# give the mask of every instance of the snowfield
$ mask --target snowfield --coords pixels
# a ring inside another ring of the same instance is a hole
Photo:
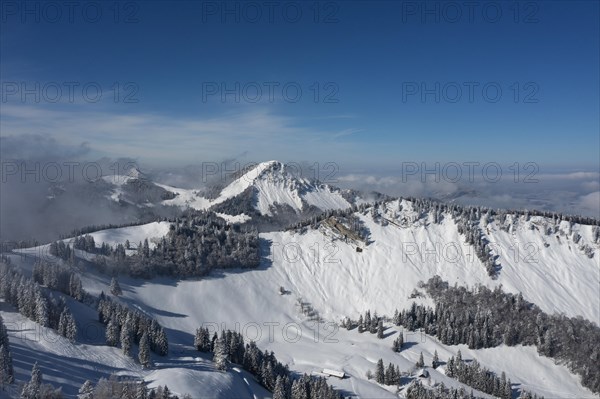
[[[149,249],[153,249],[161,238],[167,235],[171,224],[168,222],[152,222],[146,224],[102,230],[90,233],[93,238],[98,249],[104,242],[112,247],[114,247],[119,244],[125,245],[128,240],[132,249],[126,250],[127,255],[135,254],[138,244],[148,238]],[[49,253],[50,244],[40,245],[42,246],[14,250],[14,252],[29,256],[34,256],[39,258],[57,260]],[[97,255],[80,250],[76,250],[77,256],[89,260]],[[72,245],[74,237],[61,240]]]
[[[155,357],[156,369],[142,371],[136,362],[122,356],[118,349],[84,343],[71,344],[63,340],[59,344],[22,339],[23,331],[36,328],[6,307],[1,308],[6,323],[24,323],[24,328],[9,328],[11,343],[19,360],[15,363],[19,380],[25,378],[38,352],[49,360],[41,365],[48,381],[66,384],[65,392],[70,393],[87,378],[97,379],[112,372],[142,376],[152,386],[167,384],[172,391],[180,394],[189,393],[194,397],[241,398],[268,397],[269,393],[262,388],[244,371],[234,368],[225,373],[216,371],[209,355],[192,350],[195,329],[202,326],[214,331],[229,329],[242,332],[247,340],[254,339],[262,350],[270,350],[294,372],[320,375],[324,368],[342,371],[350,377],[343,379],[329,377],[329,382],[348,396],[371,398],[393,398],[404,396],[393,387],[382,386],[366,378],[367,371],[374,371],[377,360],[398,365],[402,371],[413,373],[415,363],[421,352],[429,365],[436,349],[443,363],[460,349],[464,359],[476,359],[484,366],[498,373],[505,371],[515,390],[523,388],[549,398],[597,398],[564,366],[538,355],[535,347],[518,346],[471,350],[464,345],[445,346],[434,337],[404,331],[386,322],[385,339],[377,339],[375,335],[339,328],[338,324],[346,315],[354,319],[368,309],[390,317],[395,310],[407,308],[413,301],[433,305],[429,298],[410,296],[419,282],[438,274],[451,284],[474,286],[480,284],[522,294],[547,312],[562,312],[569,316],[582,316],[598,323],[600,273],[598,244],[593,243],[591,227],[563,222],[551,235],[542,233],[550,222],[543,217],[519,218],[508,231],[496,222],[485,225],[484,234],[496,248],[502,268],[497,279],[491,278],[448,214],[438,225],[428,217],[420,218],[410,202],[401,200],[388,203],[382,217],[375,218],[370,210],[355,213],[369,233],[368,244],[341,239],[326,225],[300,233],[294,231],[261,233],[262,265],[252,270],[219,270],[200,280],[179,281],[171,278],[158,278],[148,281],[119,276],[123,294],[118,300],[155,318],[167,331],[171,354],[165,358]],[[147,237],[152,242],[168,233],[169,223],[159,222],[145,225],[100,231],[92,234],[99,245],[103,241],[113,245],[129,240],[133,245]],[[82,276],[84,288],[94,295],[109,291],[110,278],[88,270]],[[443,366],[435,370],[428,368],[431,377],[422,381],[427,384],[442,382],[451,386],[469,388],[445,376]],[[74,303],[77,323],[96,323],[97,313],[83,305]],[[392,351],[392,340],[403,333],[407,346],[400,354]],[[301,312],[300,302],[319,313],[321,323],[310,319]],[[582,250],[584,244],[594,247],[595,254],[591,259]],[[19,259],[15,256],[17,263],[27,268],[31,258]],[[39,248],[19,251],[32,256],[40,252]],[[73,356],[73,362],[51,362]],[[243,220],[228,219],[229,223],[243,223]],[[575,244],[574,232],[581,236]]]
[[[103,345],[104,341],[104,326],[97,321],[97,312],[73,301],[68,301],[76,319],[80,330],[77,344],[73,345],[65,338],[60,336],[53,330],[43,327],[19,314],[14,308],[4,302],[0,302],[0,312],[8,331],[16,379],[22,381],[29,381],[33,365],[37,360],[44,375],[44,382],[49,382],[63,387],[63,393],[71,397],[76,397],[77,392],[81,386],[87,379],[94,380],[101,378],[107,378],[113,373],[123,377],[139,378],[144,375],[139,364],[132,359],[123,355],[120,349]],[[18,397],[19,391],[14,397]]]
[[[155,247],[157,242],[169,232],[170,224],[169,222],[154,222],[142,225],[111,229],[90,233],[89,235],[93,236],[95,242],[98,248],[103,242],[113,247],[119,244],[125,244],[126,241],[129,241],[133,247],[137,247],[138,244],[147,238],[151,249]]]
[[[242,224],[250,220],[252,218],[251,217],[243,213],[238,215],[230,215],[222,213],[215,212],[216,215],[221,218],[225,220],[230,224]]]

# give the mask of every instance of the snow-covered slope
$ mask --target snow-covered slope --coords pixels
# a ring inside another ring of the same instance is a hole
[[[114,246],[118,244],[124,244],[128,240],[133,246],[137,246],[139,242],[143,242],[145,238],[148,239],[150,248],[152,249],[160,239],[168,233],[171,223],[162,221],[164,222],[154,222],[141,225],[103,230],[88,234],[94,237],[94,241],[98,244],[106,243],[109,245]]]
[[[145,379],[151,388],[167,384],[173,393],[181,395],[188,393],[194,398],[267,398],[270,394],[255,381],[249,373],[238,369],[221,372],[216,370],[210,357],[189,350],[185,352],[177,351],[166,360],[154,355],[155,367],[150,370],[143,369],[133,358],[125,356],[119,348],[104,345],[104,326],[97,321],[97,313],[84,305],[69,300],[69,305],[76,317],[79,328],[77,343],[73,344],[50,329],[42,327],[17,313],[15,309],[0,301],[0,313],[9,332],[9,338],[15,372],[15,376],[18,381],[28,381],[34,363],[37,362],[43,374],[43,381],[61,387],[64,394],[70,398],[75,398],[81,385],[87,380],[95,381],[115,375],[120,378]],[[8,397],[19,397],[19,391],[16,386],[9,386]]]
[[[29,381],[33,364],[37,361],[44,375],[44,382],[49,382],[56,386],[61,386],[64,393],[70,397],[75,397],[79,388],[87,379],[94,380],[101,378],[107,378],[112,374],[138,378],[144,374],[140,366],[134,360],[123,355],[121,351],[117,348],[100,345],[103,341],[104,333],[104,328],[97,320],[97,313],[83,305],[69,300],[69,306],[76,317],[79,328],[78,344],[72,344],[65,338],[60,336],[53,330],[43,327],[19,314],[12,306],[0,301],[0,312],[8,331],[16,379],[22,381]]]
[[[217,212],[215,212],[216,215],[225,220],[229,223],[232,224],[242,224],[246,222],[251,219],[251,217],[243,213],[235,216]]]
[[[222,190],[217,198],[210,200],[202,197],[199,190],[180,189],[163,185],[159,186],[178,194],[176,198],[164,201],[164,205],[174,205],[203,210],[222,203],[240,195],[249,189],[253,190],[255,208],[263,215],[272,215],[274,206],[288,206],[296,212],[301,212],[309,206],[313,206],[321,210],[338,209],[348,208],[351,204],[342,196],[340,191],[323,184],[300,177],[295,177],[287,169],[286,165],[277,161],[269,161],[258,164],[253,168],[247,171],[233,181]]]
[[[591,226],[571,225],[567,222],[560,223],[559,230],[549,235],[543,233],[543,227],[549,227],[549,220],[539,217],[533,217],[528,222],[522,218],[515,220],[509,232],[499,228],[497,223],[490,224],[488,238],[498,249],[499,261],[502,266],[497,283],[501,283],[504,289],[511,292],[522,292],[525,298],[537,304],[546,312],[564,313],[568,316],[581,316],[600,325],[600,253],[598,244],[593,243]],[[590,246],[595,252],[592,258],[588,257],[581,248],[582,244]],[[574,232],[581,236],[577,244],[573,240]]]
[[[101,230],[95,232],[89,233],[94,239],[97,249],[104,243],[114,247],[119,244],[125,245],[128,240],[130,244],[130,249],[126,250],[128,255],[134,253],[139,243],[148,239],[150,249],[154,248],[157,242],[169,232],[171,222],[155,222],[134,226],[123,227]],[[50,244],[45,244],[37,247],[18,249],[14,250],[15,253],[49,259],[54,259],[50,253]],[[93,258],[93,255],[77,249],[77,256],[89,259]],[[74,237],[61,240],[68,244],[73,245]]]
[[[543,217],[509,216],[505,222],[481,222],[483,233],[490,242],[502,267],[497,279],[490,278],[484,266],[459,232],[455,220],[446,213],[437,224],[432,214],[422,214],[409,200],[397,200],[353,213],[368,233],[367,244],[339,238],[327,223],[299,231],[261,233],[263,259],[258,269],[218,271],[200,280],[178,281],[162,277],[147,281],[121,277],[120,283],[124,293],[120,300],[156,318],[166,328],[172,354],[166,359],[157,359],[157,369],[142,376],[154,385],[167,383],[172,390],[181,393],[214,392],[207,397],[250,397],[261,390],[241,371],[231,370],[226,374],[216,372],[210,362],[191,348],[194,330],[202,325],[216,331],[227,329],[241,331],[247,340],[254,339],[262,349],[274,350],[277,358],[296,372],[319,373],[324,368],[342,370],[351,377],[343,380],[329,379],[331,383],[349,395],[373,398],[398,397],[394,387],[383,387],[366,378],[366,371],[374,369],[378,359],[396,364],[404,371],[411,371],[421,351],[429,364],[435,350],[443,361],[461,349],[464,358],[476,358],[484,366],[496,372],[505,371],[514,384],[513,389],[524,388],[550,398],[596,398],[567,368],[539,355],[533,347],[500,347],[473,351],[464,346],[445,346],[433,337],[401,331],[388,324],[384,339],[377,339],[374,335],[341,329],[335,324],[347,316],[354,318],[368,309],[391,316],[395,309],[407,308],[413,302],[432,304],[427,298],[409,298],[419,281],[438,275],[452,284],[497,286],[502,284],[504,291],[518,292],[547,312],[562,312],[570,316],[581,316],[598,323],[600,273],[598,248],[590,226],[562,222],[557,224]],[[132,228],[112,229],[94,233],[95,242],[139,242],[143,236],[158,237],[168,232],[168,223],[156,223]],[[110,277],[88,272],[82,277],[84,288],[93,294],[108,292]],[[300,302],[313,308],[322,319],[321,324],[309,319],[301,312]],[[432,381],[462,386],[444,375],[442,369],[430,371]],[[399,354],[391,350],[392,342],[402,332],[408,347]],[[591,259],[585,252],[587,246],[595,252]],[[287,292],[282,296],[280,286]]]
[[[331,323],[314,323],[301,314],[298,303],[300,298],[312,305],[326,321],[337,321],[346,314],[355,318],[360,310],[375,309],[389,315],[395,307],[402,307],[413,301],[407,297],[416,281],[436,271],[451,281],[473,284],[477,281],[489,280],[482,267],[418,265],[410,263],[390,262],[388,256],[395,256],[394,244],[396,236],[390,225],[372,233],[376,242],[359,254],[339,243],[340,251],[330,259],[340,259],[339,263],[325,263],[326,252],[319,252],[315,260],[316,247],[321,251],[327,243],[320,232],[316,231],[301,236],[288,233],[273,233],[261,235],[274,253],[273,263],[266,258],[258,270],[233,272],[225,274],[217,273],[203,280],[174,282],[168,279],[158,279],[140,285],[137,280],[124,280],[121,285],[127,286],[125,300],[156,316],[171,332],[169,339],[188,346],[194,329],[203,325],[215,330],[226,328],[240,331],[250,338],[256,339],[260,347],[275,351],[278,358],[297,372],[318,373],[324,368],[342,370],[351,376],[345,380],[329,379],[335,386],[360,397],[395,397],[390,387],[382,387],[365,378],[367,370],[373,370],[378,359],[397,364],[405,371],[412,368],[421,351],[429,363],[436,349],[443,361],[461,349],[465,358],[477,358],[483,365],[498,372],[505,371],[515,385],[550,397],[573,398],[595,397],[563,366],[555,365],[551,359],[540,357],[534,348],[520,347],[503,347],[481,350],[470,350],[464,346],[445,347],[432,337],[406,333],[405,338],[411,347],[398,354],[391,351],[392,340],[400,333],[396,327],[390,327],[383,341],[368,333],[363,334],[338,328]],[[303,251],[297,261],[293,261],[291,251],[287,259],[276,253],[286,244],[290,249],[299,244]],[[90,289],[107,290],[96,281],[88,281]],[[431,370],[434,381],[446,381],[445,377]],[[439,236],[420,232],[416,236],[426,239]],[[279,295],[280,285],[289,291],[289,295]]]

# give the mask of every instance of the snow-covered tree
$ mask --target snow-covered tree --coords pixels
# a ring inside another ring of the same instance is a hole
[[[275,387],[273,391],[273,399],[287,399],[286,395],[286,391],[285,380],[281,376],[277,376]]]
[[[140,340],[139,347],[139,351],[138,358],[140,363],[144,368],[148,368],[152,367],[152,363],[150,353],[150,345],[148,333],[144,332]]]
[[[146,399],[148,398],[148,394],[146,385],[145,385],[144,381],[140,381],[136,386],[135,399]]]
[[[375,373],[374,377],[375,377],[376,382],[383,384],[385,383],[385,374],[383,360],[379,359],[376,366]]]
[[[93,396],[94,390],[94,386],[92,382],[90,380],[86,380],[82,386],[80,388],[78,392],[79,392],[78,399],[93,399],[94,395]]]
[[[160,326],[154,335],[155,351],[158,355],[165,356],[168,354],[168,340],[165,332],[163,328],[161,327]]]
[[[400,352],[404,343],[403,338],[403,334],[401,331],[398,336],[393,342],[392,348],[394,352]]]
[[[36,362],[32,368],[31,377],[30,381],[24,385],[21,394],[21,399],[40,399],[41,395],[42,373],[37,362]]]
[[[293,381],[291,391],[291,399],[307,399],[309,398],[306,381],[302,379],[298,379]]]
[[[119,346],[120,334],[119,325],[116,317],[111,317],[107,325],[105,335],[106,333],[106,341],[107,345],[112,346]]]
[[[122,295],[122,290],[117,279],[114,276],[111,281],[110,287],[110,291],[114,296],[118,296]]]
[[[418,360],[415,365],[420,368],[420,367],[424,367],[425,363],[424,362],[423,354],[424,353],[420,352],[420,355]]]
[[[2,317],[0,315],[0,385],[9,384],[14,381],[14,372],[13,367],[12,356],[9,349],[9,342],[8,333],[3,321]]]
[[[37,288],[35,295],[35,320],[41,325],[45,327],[49,327],[49,323],[48,304],[46,298],[42,295],[40,290]]]
[[[213,361],[215,362],[215,365],[218,370],[226,370],[227,366],[227,362],[228,352],[223,338],[218,338],[215,344]]]
[[[123,352],[126,356],[131,356],[131,350],[133,337],[132,336],[131,325],[132,323],[129,315],[126,320],[121,329],[120,336],[121,347]]]
[[[84,292],[80,278],[75,274],[74,273],[70,275],[69,288],[69,295],[75,299],[79,301],[82,301],[84,296]]]
[[[77,337],[78,331],[77,325],[75,319],[71,313],[69,312],[67,316],[67,324],[66,335],[65,335],[68,340],[72,342],[75,342]]]
[[[439,359],[438,354],[436,349],[434,352],[434,353],[432,361],[432,366],[435,370],[439,364]]]
[[[383,321],[381,320],[379,320],[377,328],[377,338],[382,339],[384,338],[384,332]]]

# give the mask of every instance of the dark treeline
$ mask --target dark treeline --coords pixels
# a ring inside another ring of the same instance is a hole
[[[56,241],[51,243],[49,247],[49,252],[50,254],[70,263],[71,264],[75,264],[75,253],[71,246],[63,241]]]
[[[510,379],[507,379],[503,371],[500,377],[486,368],[481,366],[476,359],[466,363],[462,358],[461,352],[459,350],[456,357],[452,356],[448,361],[446,367],[446,375],[482,392],[492,395],[501,399],[512,399],[512,385]],[[543,399],[543,398],[523,390],[520,394],[520,398],[528,398]]]
[[[78,301],[82,302],[87,298],[87,294],[84,289],[83,290],[81,281],[77,273],[70,269],[62,265],[55,263],[49,263],[40,259],[34,265],[32,273],[32,277],[35,282],[39,284],[44,285],[50,289],[55,290],[72,297]]]
[[[87,235],[79,236],[75,237],[73,241],[73,248],[82,250],[93,254],[106,255],[110,255],[112,251],[111,247],[105,243],[101,243],[101,247],[97,247],[93,236],[86,234]]]
[[[479,216],[477,212],[471,212],[466,214],[462,214],[458,216],[454,215],[455,221],[457,225],[457,229],[460,234],[464,235],[467,243],[473,246],[476,255],[485,267],[488,274],[492,278],[497,277],[500,267],[497,263],[494,255],[489,245],[489,242],[481,229]]]
[[[118,228],[137,226],[149,223],[156,221],[163,221],[167,219],[163,218],[158,218],[154,215],[150,215],[144,218],[141,218],[138,220],[126,223],[116,224],[112,224],[90,225],[76,229],[72,230],[69,234],[60,236],[59,239],[66,239],[71,237],[84,235],[103,230]]]
[[[85,381],[79,390],[78,398],[83,399],[179,399],[177,395],[172,394],[167,386],[160,386],[149,389],[144,381],[128,380],[122,380],[113,375],[109,378],[102,378],[95,384],[89,380]],[[192,399],[191,395],[187,394],[182,396],[182,399]]]
[[[120,244],[108,250],[105,244],[94,252],[108,256],[98,256],[92,261],[102,272],[114,275],[121,273],[140,278],[151,278],[157,275],[181,277],[202,277],[217,268],[250,268],[258,266],[260,258],[258,231],[254,229],[243,229],[237,225],[230,226],[222,219],[209,212],[201,212],[189,210],[180,218],[173,221],[169,233],[151,249],[147,240],[138,244],[135,252],[127,257],[128,244]],[[78,247],[91,247],[93,239],[84,236],[77,239]]]
[[[2,316],[0,316],[0,387],[4,388],[3,387],[7,384],[12,384],[14,381],[14,371],[13,366],[12,355],[10,351],[10,345],[7,328],[4,323]]]
[[[480,398],[474,396],[471,390],[468,394],[464,388],[456,389],[452,387],[448,388],[442,383],[433,388],[427,388],[422,385],[420,381],[416,381],[407,388],[405,395],[407,399],[475,399]]]
[[[80,388],[77,398],[82,399],[178,399],[179,397],[172,394],[166,385],[150,389],[143,380],[122,379],[112,374],[109,378],[102,378],[95,384],[89,380],[85,381]],[[36,362],[32,368],[30,380],[23,385],[20,396],[21,399],[62,399],[64,396],[61,388],[56,388],[50,384],[44,383],[42,370]],[[181,399],[192,399],[191,396],[186,394]]]
[[[56,330],[59,334],[68,338],[69,340],[74,341],[77,335],[77,328],[75,320],[62,296],[58,300],[51,292],[47,292],[37,283],[33,279],[25,277],[10,264],[6,258],[0,262],[0,296],[8,303],[16,307],[19,313],[43,326]]]
[[[295,379],[288,367],[277,360],[273,352],[261,351],[253,341],[245,344],[242,334],[230,330],[222,331],[220,338],[215,331],[211,338],[208,328],[197,328],[194,340],[194,345],[197,350],[214,354],[213,359],[218,369],[225,370],[228,362],[239,364],[246,370],[255,375],[260,384],[273,393],[273,399],[341,399],[341,395],[334,390],[323,378],[315,378],[304,375]]]
[[[512,399],[512,390],[510,381],[503,371],[500,377],[486,368],[482,368],[476,360],[469,363],[463,361],[459,350],[456,358],[452,357],[447,362],[446,375],[468,386],[501,399]],[[432,388],[424,388],[418,379],[414,379],[407,388],[406,397],[415,399],[444,398],[452,399],[461,398],[475,398],[471,389],[468,395],[464,388],[447,388],[443,383],[437,384]],[[378,360],[374,373],[368,372],[367,378],[374,378],[377,383],[384,385],[400,385],[403,376],[398,367],[391,363],[385,368],[382,358]],[[522,391],[519,398],[527,398],[544,399],[526,391]],[[424,367],[422,352],[420,357],[415,365],[418,369]],[[434,368],[438,362],[434,361]]]
[[[509,346],[520,345],[535,345],[539,353],[567,365],[572,372],[580,376],[582,385],[596,392],[600,392],[600,373],[596,365],[600,363],[600,329],[596,324],[581,317],[571,318],[564,315],[548,315],[535,305],[524,300],[521,294],[504,293],[500,286],[493,290],[480,285],[471,290],[464,287],[451,287],[436,275],[423,286],[436,303],[435,309],[414,304],[411,308],[395,314],[394,323],[410,330],[423,329],[425,333],[436,336],[441,342],[448,345],[465,344],[474,349],[494,347],[504,344]]]
[[[600,226],[600,220],[590,217],[575,215],[566,215],[559,212],[532,210],[520,210],[498,209],[476,206],[463,206],[453,203],[446,203],[434,199],[407,197],[405,199],[411,202],[416,210],[424,214],[434,210],[441,214],[445,212],[465,214],[469,214],[473,212],[478,213],[481,215],[486,214],[493,218],[502,222],[507,215],[524,216],[528,219],[533,216],[539,216],[550,219],[556,223],[563,221],[585,225]],[[399,200],[404,199],[400,196]]]
[[[136,310],[131,310],[126,306],[113,301],[102,293],[99,300],[98,307],[99,321],[106,325],[106,343],[111,346],[120,346],[127,356],[132,356],[132,345],[135,344],[139,345],[139,359],[141,364],[145,367],[152,366],[149,350],[161,356],[168,355],[168,340],[165,332],[162,326],[154,319],[147,316]]]
[[[463,360],[459,349],[457,356],[448,358],[445,374],[472,388],[492,395],[501,399],[512,399],[512,384],[503,371],[499,377],[489,369],[482,367],[475,359],[468,363]],[[374,378],[377,383],[384,385],[396,385],[400,386],[402,377],[407,377],[409,373],[401,373],[398,367],[390,363],[385,367],[382,359],[378,359],[374,372],[367,371],[367,379]],[[435,385],[434,389],[413,386],[419,384],[417,379],[413,379],[410,390],[414,398],[430,398],[432,392],[441,395],[432,397],[451,398],[459,397],[472,398],[472,392],[467,397],[464,389],[457,390],[452,388],[447,390],[443,383]],[[425,364],[422,351],[414,367],[418,369],[424,368]],[[394,342],[394,351],[399,352],[402,345],[402,333]],[[521,398],[538,398],[538,396],[523,390],[519,393]],[[436,350],[432,360],[432,366],[435,370],[439,365],[440,361]]]
[[[464,206],[454,203],[447,203],[427,198],[401,197],[381,200],[370,203],[363,203],[344,210],[330,211],[323,212],[303,221],[291,225],[288,229],[295,229],[309,226],[332,216],[346,216],[355,212],[363,212],[370,210],[376,221],[385,224],[385,219],[381,217],[381,211],[387,208],[392,201],[400,200],[398,211],[402,210],[402,200],[409,201],[416,214],[416,220],[422,219],[431,216],[431,220],[435,223],[442,223],[446,214],[458,219],[477,221],[485,215],[489,223],[495,221],[502,225],[504,225],[509,215],[513,215],[517,217],[525,217],[525,221],[537,216],[547,218],[553,225],[557,225],[564,220],[573,224],[600,226],[600,220],[594,218],[575,215],[567,215],[557,212],[530,210],[517,210],[495,209],[478,206]],[[594,229],[595,241],[600,240],[600,229]],[[508,226],[503,227],[507,230]]]
[[[374,378],[377,383],[385,385],[400,385],[401,381],[402,374],[398,366],[391,363],[388,364],[387,368],[385,367],[382,359],[380,358],[377,363],[374,373],[367,371],[367,378],[369,379]]]
[[[383,338],[383,318],[378,316],[376,311],[371,316],[371,311],[367,310],[365,313],[360,315],[358,321],[354,321],[347,317],[340,323],[341,327],[345,328],[350,330],[356,327],[359,333],[362,333],[367,331],[373,334],[377,334],[378,338]]]

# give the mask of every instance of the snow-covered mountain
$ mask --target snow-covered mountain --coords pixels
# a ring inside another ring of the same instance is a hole
[[[265,350],[271,351],[295,373],[323,375],[323,368],[343,371],[348,378],[326,380],[346,396],[373,398],[405,397],[407,387],[417,381],[428,386],[464,388],[468,393],[472,388],[447,375],[445,362],[460,350],[464,359],[474,359],[499,376],[503,371],[511,381],[514,399],[522,389],[550,398],[598,398],[564,363],[539,354],[535,345],[499,345],[481,349],[445,344],[434,335],[409,331],[390,322],[396,309],[409,309],[412,303],[432,306],[436,303],[419,285],[437,274],[451,285],[472,287],[483,286],[502,292],[520,294],[547,314],[590,320],[599,328],[600,234],[597,221],[542,214],[470,208],[417,199],[397,199],[367,203],[350,199],[357,196],[311,180],[294,177],[281,162],[269,161],[241,173],[212,196],[203,196],[201,191],[148,183],[176,195],[159,203],[214,212],[228,223],[221,225],[208,218],[198,231],[188,230],[198,221],[192,218],[101,230],[90,233],[97,247],[131,243],[125,254],[135,264],[165,263],[178,244],[182,246],[183,261],[191,268],[205,262],[213,264],[210,274],[199,279],[183,279],[168,274],[143,280],[122,274],[117,277],[123,294],[114,300],[153,318],[165,329],[169,343],[169,356],[153,356],[154,366],[148,369],[103,342],[107,327],[99,323],[94,301],[79,302],[67,296],[67,304],[81,328],[74,344],[17,313],[14,307],[2,302],[1,315],[12,326],[8,330],[18,382],[26,380],[34,361],[42,357],[46,381],[63,386],[66,394],[73,397],[86,379],[96,380],[114,374],[144,379],[151,386],[168,385],[172,392],[200,397],[267,397],[271,394],[240,366],[232,364],[227,371],[217,371],[210,355],[194,350],[194,335],[198,327],[236,330]],[[255,269],[229,269],[225,260],[200,259],[194,246],[209,245],[199,232],[219,237],[218,250],[237,252],[246,238],[234,242],[232,224],[243,230],[249,218],[271,218],[286,212],[296,214],[300,222],[287,229],[259,233],[260,264]],[[90,249],[75,249],[75,269],[85,291],[94,298],[111,291],[111,276],[102,273],[97,263],[113,262],[112,257]],[[49,245],[17,250],[8,255],[14,265],[26,275],[31,274],[34,261],[39,258],[69,264],[53,255]],[[386,332],[381,337],[339,327],[344,318],[358,319],[367,309],[380,315]],[[382,385],[366,377],[379,360],[397,365],[404,374],[400,385]],[[443,364],[436,369],[427,366],[428,378],[419,377],[414,365],[421,353],[428,365],[436,352]],[[103,180],[114,189],[148,179],[130,176]],[[56,346],[44,340],[28,340],[26,331],[39,329],[53,339]],[[406,348],[394,353],[391,343],[402,334]],[[495,397],[473,388],[475,397]],[[148,239],[148,255],[137,244]],[[62,240],[66,244],[75,245],[75,237]],[[95,337],[84,331],[94,325]],[[72,362],[58,361],[65,357],[73,358]]]
[[[347,190],[341,190],[310,179],[295,176],[284,163],[274,161],[257,164],[215,185],[206,185],[195,188],[181,188],[159,183],[151,173],[145,173],[134,167],[119,174],[111,173],[95,178],[72,181],[41,182],[35,186],[36,192],[24,190],[29,198],[27,202],[20,202],[14,214],[7,214],[2,224],[0,239],[9,241],[30,240],[46,241],[68,233],[83,226],[96,225],[123,224],[154,220],[162,217],[172,218],[188,208],[198,210],[213,210],[229,220],[244,223],[251,222],[258,226],[268,225],[270,229],[282,227],[306,217],[326,210],[346,208],[356,201],[356,196]],[[35,225],[36,220],[46,220],[45,224],[34,229],[29,225]]]
[[[239,208],[253,209],[261,216],[272,216],[278,212],[291,211],[298,214],[302,213],[347,208],[352,205],[344,196],[342,190],[337,189],[310,179],[294,176],[286,165],[278,161],[269,161],[260,163],[242,173],[222,189],[215,198],[207,198],[201,194],[201,190],[186,190],[164,185],[158,185],[169,191],[177,194],[175,198],[163,201],[164,205],[174,205],[202,210],[215,208],[237,212]]]

